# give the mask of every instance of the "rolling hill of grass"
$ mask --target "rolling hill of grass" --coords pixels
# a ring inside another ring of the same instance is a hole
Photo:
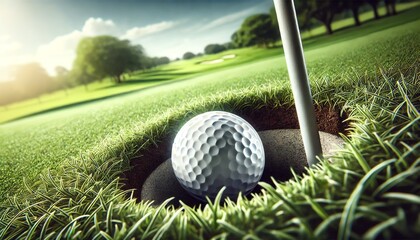
[[[6,195],[21,192],[23,175],[28,179],[28,190],[18,198],[5,203],[10,208],[0,211],[0,225],[5,228],[0,233],[0,237],[16,238],[33,234],[40,236],[80,238],[130,238],[137,235],[173,238],[208,238],[214,236],[229,238],[253,237],[266,238],[309,238],[330,237],[353,238],[382,236],[411,237],[416,230],[414,215],[419,212],[418,186],[418,160],[419,136],[414,134],[419,128],[419,82],[418,75],[420,40],[420,21],[415,8],[391,19],[400,23],[392,26],[390,18],[368,23],[363,34],[346,35],[346,29],[339,34],[314,41],[305,53],[315,101],[319,105],[336,106],[349,112],[354,124],[345,149],[335,157],[335,164],[324,162],[305,177],[272,187],[265,185],[265,193],[250,200],[240,199],[237,203],[229,202],[223,208],[217,204],[209,204],[203,210],[186,207],[175,209],[170,207],[152,208],[146,203],[137,203],[121,190],[118,176],[127,166],[130,159],[137,156],[164,137],[171,134],[189,117],[197,113],[210,110],[234,110],[250,107],[293,105],[284,58],[279,55],[213,71],[181,81],[176,81],[113,98],[88,103],[0,125],[0,195],[4,200]],[[46,168],[52,169],[52,173],[43,173],[40,178],[35,177]],[[400,184],[408,192],[398,192]]]

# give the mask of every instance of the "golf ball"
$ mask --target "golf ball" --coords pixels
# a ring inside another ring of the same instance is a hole
[[[206,196],[213,200],[222,187],[226,186],[223,197],[229,197],[235,199],[241,191],[245,196],[256,186],[263,173],[265,162],[265,156],[262,142],[258,134],[252,126],[239,116],[227,112],[217,111],[212,111],[198,115],[187,122],[176,135],[173,145],[171,159],[173,169],[177,179],[184,189],[197,199],[204,201]]]

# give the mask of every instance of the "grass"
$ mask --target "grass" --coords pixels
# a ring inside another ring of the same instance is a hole
[[[110,79],[105,79],[101,82],[97,82],[84,86],[80,86],[44,95],[38,98],[28,100],[0,107],[0,123],[8,122],[13,120],[71,107],[112,97],[116,97],[147,88],[162,84],[166,84],[170,82],[187,79],[210,72],[228,68],[246,63],[277,56],[283,51],[278,49],[245,48],[228,51],[213,55],[206,55],[191,60],[174,62],[172,64],[158,67],[150,71],[146,72],[139,71],[125,76],[125,83],[117,85]],[[373,21],[373,13],[371,11],[360,14],[360,18],[363,23],[362,27],[346,29],[354,25],[352,18],[337,21],[333,23],[333,29],[337,31],[334,38],[325,35],[325,30],[323,26],[319,26],[308,32],[303,32],[302,35],[305,49],[309,50],[352,39],[396,26],[409,21],[413,21],[417,19],[417,14],[412,14],[403,18],[388,18],[382,19],[380,26]],[[236,58],[227,60],[222,63],[209,65],[199,63],[211,60],[218,59],[230,54],[234,54]],[[420,4],[419,2],[412,2],[397,5],[397,11],[406,11]],[[385,10],[383,7],[379,9],[381,15],[385,15]]]
[[[265,191],[249,200],[239,198],[236,202],[228,201],[221,207],[219,198],[202,209],[194,209],[187,206],[177,209],[164,204],[156,209],[145,202],[137,203],[119,188],[120,184],[117,177],[124,167],[123,160],[112,158],[75,160],[63,165],[57,172],[43,174],[42,182],[35,188],[28,187],[28,196],[25,200],[11,199],[8,204],[12,207],[4,211],[0,221],[4,228],[0,236],[9,239],[24,237],[55,238],[82,238],[129,239],[133,237],[176,239],[227,238],[270,239],[285,238],[289,239],[304,238],[328,239],[335,238],[345,239],[354,238],[412,238],[419,234],[416,221],[420,206],[420,188],[416,184],[419,180],[419,136],[415,134],[419,129],[419,79],[414,68],[403,75],[387,75],[363,78],[356,81],[352,78],[344,79],[340,86],[344,90],[336,94],[337,104],[344,105],[351,114],[352,124],[351,139],[347,141],[344,149],[328,161],[324,161],[306,174],[284,183],[275,182],[274,186],[261,183]],[[254,89],[240,95],[255,94],[261,98],[267,95],[267,90],[260,92]],[[360,156],[353,154],[354,148],[358,149]],[[369,168],[365,169],[360,162],[366,162]],[[354,98],[348,99],[349,94]]]
[[[232,110],[251,107],[292,105],[292,99],[283,57],[277,56],[209,72],[205,75],[152,88],[99,102],[94,102],[9,123],[0,126],[1,195],[5,196],[22,186],[21,176],[28,177],[27,189],[16,198],[8,198],[0,212],[0,238],[13,239],[25,236],[29,238],[106,238],[129,239],[134,236],[149,238],[254,238],[362,238],[411,238],[419,234],[417,219],[420,205],[419,173],[419,129],[420,87],[418,75],[420,20],[412,20],[415,9],[398,16],[393,20],[407,19],[406,23],[360,36],[333,41],[336,36],[330,36],[331,45],[325,46],[321,40],[305,52],[315,101],[319,105],[339,107],[350,114],[351,130],[345,148],[334,156],[331,162],[326,160],[303,176],[284,183],[276,183],[272,186],[263,184],[265,191],[249,200],[241,198],[236,202],[228,202],[220,207],[217,200],[201,209],[193,209],[187,206],[177,209],[165,205],[155,208],[144,202],[137,203],[120,189],[119,174],[127,168],[129,160],[177,129],[189,117],[201,112],[215,109]],[[377,23],[378,29],[389,20],[384,19]],[[43,171],[39,178],[34,177],[42,170],[50,167],[50,172]]]

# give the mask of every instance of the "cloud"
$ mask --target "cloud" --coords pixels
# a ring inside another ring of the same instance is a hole
[[[47,44],[38,47],[37,53],[36,53],[38,61],[43,65],[50,74],[55,74],[54,70],[56,66],[62,66],[66,68],[70,69],[73,61],[75,57],[75,50],[79,41],[84,37],[88,36],[87,34],[81,31],[76,30],[68,34],[57,37]]]
[[[27,55],[22,54],[22,44],[14,40],[11,36],[7,35],[0,35],[0,81],[10,80],[11,76],[11,69],[13,65],[16,65],[31,61],[33,61],[33,56]]]
[[[47,44],[42,45],[38,47],[36,55],[38,60],[50,74],[55,74],[55,66],[61,66],[70,69],[74,60],[76,55],[75,51],[80,40],[85,37],[101,35],[115,35],[117,31],[116,26],[112,20],[104,20],[101,18],[88,18],[85,22],[81,30],[75,30],[67,34],[59,36],[55,38]]]
[[[142,37],[164,31],[171,28],[176,25],[176,23],[171,21],[161,21],[163,22],[148,25],[143,27],[135,27],[128,30],[126,32],[122,37],[122,38],[132,40],[137,40]]]
[[[19,42],[15,41],[13,41],[11,37],[8,35],[1,35],[0,38],[0,56],[4,55],[5,54],[13,53],[19,51],[22,47],[22,46]]]
[[[218,18],[203,26],[201,28],[199,31],[203,31],[211,29],[227,24],[235,22],[244,18],[255,12],[255,7],[251,7],[253,8],[250,8],[240,11]]]
[[[0,74],[3,79],[10,75],[7,71],[12,65],[16,65],[32,61],[38,61],[51,74],[55,74],[54,70],[56,66],[63,66],[70,69],[75,56],[75,50],[79,41],[84,37],[102,35],[107,34],[114,35],[118,32],[116,26],[112,20],[105,20],[101,18],[88,18],[85,22],[81,29],[82,30],[76,30],[64,35],[58,36],[49,42],[38,47],[34,56],[21,54],[22,46],[19,42],[13,41],[12,37],[8,35],[0,35]]]
[[[101,18],[89,18],[85,23],[82,29],[82,32],[87,35],[92,36],[97,35],[101,35],[115,33],[116,29],[116,27],[113,21],[111,20],[104,20]]]

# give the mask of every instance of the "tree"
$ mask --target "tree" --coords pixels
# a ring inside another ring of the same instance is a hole
[[[68,94],[67,88],[68,89],[72,84],[69,75],[70,75],[70,71],[64,67],[60,66],[56,66],[58,67],[55,67],[56,76],[54,78],[56,82],[57,87],[60,89],[64,89],[64,90],[67,96]]]
[[[158,60],[158,65],[170,64],[168,63],[170,63],[170,59],[167,57],[160,57]]]
[[[76,52],[77,55],[74,64],[74,69],[77,69],[78,76],[86,80],[86,77],[93,77],[99,80],[108,76],[114,78],[115,82],[120,84],[122,75],[124,72],[139,69],[142,67],[142,56],[144,56],[144,49],[139,45],[133,45],[127,40],[120,40],[112,36],[99,36],[95,37],[90,37],[82,39],[79,43]]]
[[[138,69],[143,69],[144,70],[153,68],[160,65],[168,64],[170,61],[171,60],[167,57],[154,57],[142,56],[141,59],[141,63],[142,61],[141,67]],[[136,70],[138,70],[137,69],[133,69]]]
[[[43,68],[37,63],[27,63],[29,64],[24,64],[17,67],[14,74],[15,83],[16,83],[17,94],[20,94],[22,99],[34,97],[39,97],[41,94],[46,93],[53,89],[53,83],[51,77],[47,73],[44,68]]]
[[[339,13],[342,9],[342,5],[341,1],[337,0],[311,0],[307,2],[310,4],[310,16],[313,17],[319,21],[325,26],[328,35],[333,33],[331,25],[335,14]]]
[[[299,28],[303,30],[310,30],[313,26],[317,25],[317,20],[313,19],[311,15],[311,2],[306,0],[296,0],[295,3],[295,7],[298,20]]]
[[[267,47],[278,39],[279,39],[279,32],[274,25],[270,15],[266,14],[256,14],[245,19],[241,26],[239,30],[232,35],[231,39],[235,47],[244,47],[256,45]]]
[[[213,54],[221,52],[226,50],[225,46],[224,46],[220,44],[210,44],[206,46],[204,50],[205,54]]]
[[[225,48],[227,50],[234,49],[234,44],[231,42],[227,42],[223,44],[222,44]],[[195,55],[198,56],[198,55],[199,54]]]
[[[140,69],[144,70],[151,69],[155,67],[156,67],[156,59],[151,57],[145,56],[143,56],[141,61],[142,63],[141,67]]]
[[[271,7],[269,13],[272,23],[272,27],[276,30],[276,32],[279,36],[278,40],[279,38],[280,40],[280,34],[279,27],[278,23],[277,14],[274,7]]]
[[[366,0],[367,3],[371,6],[374,13],[374,17],[375,19],[379,19],[380,17],[378,11],[378,6],[379,0]]]
[[[396,7],[396,0],[385,0],[384,2],[386,7],[387,15],[388,16],[395,15],[397,14]]]
[[[184,52],[183,59],[186,60],[191,59],[195,57],[196,55],[194,53],[190,52],[186,52],[185,54]]]
[[[56,75],[59,76],[64,76],[68,74],[69,72],[69,70],[62,66],[56,66],[55,69]]]
[[[17,87],[15,81],[9,81],[1,82],[0,80],[0,106],[8,105],[9,104],[23,99],[22,97],[17,90]],[[4,107],[7,109],[7,106]]]
[[[363,5],[364,1],[365,0],[344,0],[344,7],[345,9],[349,9],[352,13],[355,23],[356,26],[360,26],[361,24],[359,17],[359,8]]]
[[[297,18],[300,30],[308,30],[315,25],[316,21],[310,16],[310,12],[311,8],[310,1],[304,0],[295,0],[294,3]],[[279,40],[280,38],[279,28],[278,24],[277,15],[274,7],[273,6],[270,10],[269,14],[270,14],[272,20],[273,26],[277,31],[279,35]]]
[[[238,30],[232,34],[231,38],[231,42],[232,42],[235,48],[239,48],[247,46],[255,45],[255,43],[248,40],[251,40],[246,36],[246,32],[242,29],[240,29]]]
[[[90,74],[87,69],[87,66],[80,63],[76,64],[76,62],[73,67],[73,68],[69,74],[69,78],[72,79],[73,79],[73,81],[79,84],[81,84],[85,86],[85,90],[88,90],[88,86],[87,85],[92,82],[95,81],[95,77]]]

